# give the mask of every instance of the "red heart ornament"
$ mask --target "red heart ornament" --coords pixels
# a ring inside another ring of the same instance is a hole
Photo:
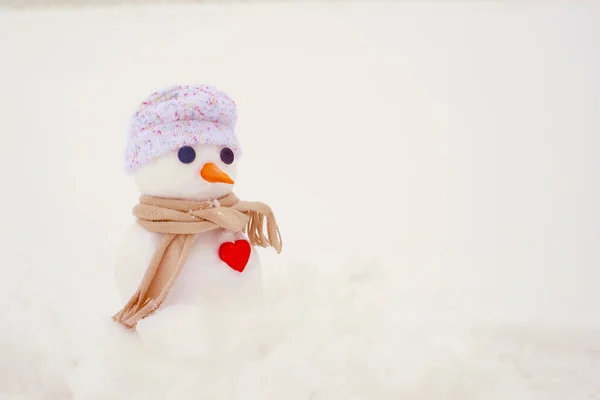
[[[245,268],[249,259],[251,251],[251,247],[248,241],[244,239],[233,242],[226,242],[221,245],[219,249],[219,255],[220,259],[233,269],[241,273]]]

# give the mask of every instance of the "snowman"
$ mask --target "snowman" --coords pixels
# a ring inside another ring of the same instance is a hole
[[[124,305],[112,318],[125,327],[135,329],[139,321],[153,319],[163,310],[177,306],[214,307],[237,300],[243,301],[261,293],[260,259],[254,246],[272,247],[281,252],[281,238],[272,210],[265,203],[240,201],[232,191],[236,179],[237,163],[241,150],[234,131],[237,118],[236,105],[226,94],[211,86],[194,85],[190,86],[173,86],[152,94],[140,104],[131,121],[126,152],[126,170],[132,174],[141,194],[139,203],[132,209],[137,221],[128,231],[118,251],[116,272],[117,286]]]

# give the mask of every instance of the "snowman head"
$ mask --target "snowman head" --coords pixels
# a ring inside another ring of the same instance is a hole
[[[209,200],[221,198],[232,191],[237,174],[235,154],[228,146],[206,145],[195,145],[193,146],[184,146],[177,150],[161,156],[139,167],[134,174],[135,181],[141,193],[153,196],[169,198],[175,198],[193,200]]]
[[[134,174],[136,183],[142,194],[160,197],[189,199],[194,200],[208,200],[222,197],[231,191],[236,177],[236,161],[242,153],[234,131],[237,120],[236,104],[225,94],[213,87],[204,85],[183,86],[177,85],[153,93],[142,102],[132,117],[126,152],[126,170]]]

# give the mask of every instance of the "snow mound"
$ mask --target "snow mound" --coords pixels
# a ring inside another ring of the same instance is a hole
[[[0,389],[11,399],[277,399],[371,399],[419,398],[424,399],[476,399],[581,398],[599,393],[596,378],[600,370],[600,342],[598,332],[524,324],[503,326],[459,321],[460,299],[454,292],[399,291],[393,270],[376,262],[358,261],[337,265],[312,264],[266,265],[265,293],[242,306],[237,302],[213,310],[181,305],[167,308],[140,322],[137,332],[127,331],[100,313],[82,324],[58,314],[55,308],[29,302],[31,295],[21,290],[5,291],[21,307],[12,307],[1,315],[1,334]]]
[[[573,343],[573,333],[541,328],[476,326],[429,318],[443,311],[442,300],[431,295],[420,298],[414,295],[399,308],[392,278],[373,269],[373,264],[345,265],[345,275],[323,274],[323,269],[304,265],[288,266],[286,275],[272,276],[263,298],[248,303],[246,307],[235,306],[218,310],[203,310],[190,306],[177,306],[166,309],[139,323],[137,335],[107,323],[97,346],[85,346],[96,351],[84,355],[68,380],[75,399],[195,399],[200,398],[223,399],[370,399],[420,398],[425,399],[472,399],[529,398],[533,395],[548,398],[582,397],[599,391],[595,379],[600,371],[600,342],[593,332]]]

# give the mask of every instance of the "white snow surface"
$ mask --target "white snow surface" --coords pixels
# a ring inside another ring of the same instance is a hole
[[[600,399],[600,213],[599,209],[600,147],[600,11],[595,3],[382,3],[371,2],[239,3],[67,10],[0,11],[0,173],[3,188],[0,251],[0,399]],[[122,172],[127,121],[137,103],[153,90],[175,83],[213,83],[237,101],[240,115],[238,134],[244,148],[235,192],[242,198],[267,202],[275,210],[284,238],[284,253],[260,249],[265,273],[265,295],[241,309],[168,308],[139,326],[148,335],[145,342],[114,325],[109,317],[121,307],[114,285],[114,257],[138,195],[131,177]]]

